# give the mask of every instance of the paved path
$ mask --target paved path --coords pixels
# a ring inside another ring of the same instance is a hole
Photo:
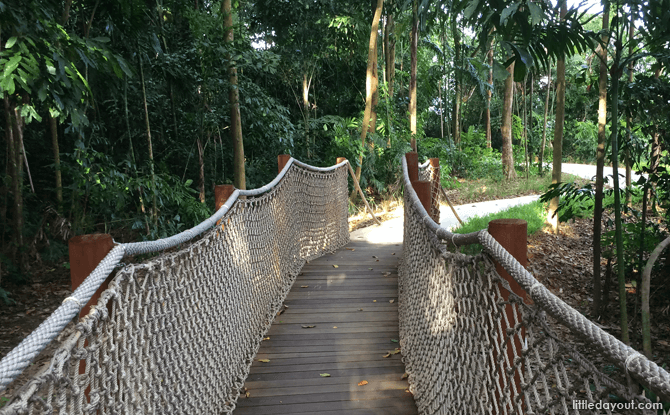
[[[586,179],[593,180],[596,174],[596,165],[588,165],[564,163],[562,165],[562,172],[572,174]],[[610,187],[613,186],[613,181],[612,177],[613,171],[613,167],[604,167],[604,175],[609,178],[609,183]],[[620,189],[625,187],[625,168],[619,168]],[[633,173],[632,174],[632,183],[635,183],[639,179],[640,175]],[[550,164],[548,168],[552,168]]]

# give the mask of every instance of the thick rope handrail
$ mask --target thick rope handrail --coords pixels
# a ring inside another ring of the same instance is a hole
[[[457,246],[470,245],[476,243],[481,244],[487,253],[505,269],[521,286],[530,296],[537,306],[559,322],[595,345],[628,374],[648,387],[665,401],[670,400],[670,374],[654,362],[641,355],[637,351],[603,330],[552,293],[529,272],[485,230],[463,235],[455,234],[441,227],[431,219],[429,214],[424,208],[412,186],[409,178],[406,159],[403,155],[402,162],[405,188],[413,202],[414,208],[427,228],[435,234],[438,238],[452,243]]]
[[[235,190],[222,207],[209,218],[194,227],[173,236],[153,241],[121,244],[117,244],[73,293],[60,306],[17,346],[6,355],[0,362],[0,392],[4,389],[29,366],[32,362],[62,331],[73,318],[79,314],[82,304],[86,304],[110,274],[121,262],[124,256],[157,252],[172,248],[189,241],[210,229],[231,209],[240,196],[253,197],[262,195],[273,189],[285,176],[293,164],[310,171],[323,173],[333,171],[347,164],[347,160],[333,166],[324,168],[312,166],[294,159],[290,158],[280,173],[269,183],[259,188],[250,190]]]

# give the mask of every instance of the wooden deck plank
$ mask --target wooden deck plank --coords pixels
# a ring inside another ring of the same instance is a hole
[[[384,359],[386,353],[398,347],[398,334],[397,263],[403,248],[398,245],[376,245],[360,241],[356,241],[337,252],[312,261],[303,268],[285,302],[287,308],[276,319],[261,345],[245,384],[248,398],[243,391],[234,414],[326,414],[345,413],[354,415],[375,414],[417,414],[416,408],[406,380],[402,379],[404,371],[400,353]],[[365,385],[358,386],[362,380],[368,381]]]

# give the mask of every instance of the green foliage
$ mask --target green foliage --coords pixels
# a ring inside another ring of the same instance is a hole
[[[594,122],[588,121],[575,121],[566,123],[564,135],[565,136],[564,149],[565,154],[579,162],[594,162],[596,159],[596,150],[598,142],[598,127]]]

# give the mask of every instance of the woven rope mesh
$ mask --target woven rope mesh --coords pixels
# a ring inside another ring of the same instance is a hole
[[[399,271],[399,316],[401,348],[412,391],[420,414],[619,414],[656,414],[656,410],[634,409],[580,409],[575,406],[621,403],[648,404],[649,400],[632,391],[622,369],[618,377],[604,373],[592,364],[570,340],[576,337],[568,328],[554,321],[535,305],[528,305],[514,293],[508,296],[507,283],[500,278],[488,256],[483,254],[472,256],[449,252],[445,245],[427,225],[410,196],[405,191],[404,252]],[[586,342],[586,348],[594,348]]]
[[[305,262],[341,247],[349,241],[347,218],[347,165],[342,166],[330,172],[316,172],[297,167],[294,163],[279,184],[261,196],[238,199],[218,225],[189,247],[176,253],[164,254],[140,264],[126,266],[118,272],[99,301],[97,309],[79,322],[76,333],[55,353],[49,372],[36,376],[0,414],[208,414],[231,413],[260,343],[296,277]]]

